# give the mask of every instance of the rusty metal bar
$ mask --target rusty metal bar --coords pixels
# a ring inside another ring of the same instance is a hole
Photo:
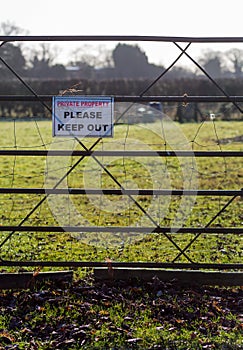
[[[170,36],[150,36],[134,35],[136,36],[128,35],[123,36],[119,35],[65,35],[67,36],[59,35],[46,35],[42,36],[38,35],[26,36],[20,35],[6,36],[0,35],[0,41],[7,42],[34,41],[32,42],[55,41],[117,41],[128,41],[126,42],[136,41],[143,42],[141,41],[154,42],[175,42],[208,43],[243,43],[243,37],[192,37]]]
[[[115,102],[148,103],[152,101],[161,102],[179,102],[186,103],[195,102],[199,103],[212,102],[212,103],[219,102],[243,102],[243,96],[191,96],[189,95],[177,96],[129,96],[113,95]],[[40,100],[44,102],[52,102],[53,95],[38,95],[38,99],[35,95],[0,95],[0,101],[25,102],[39,102]]]
[[[50,194],[61,195],[65,194],[78,195],[85,195],[83,194],[92,195],[124,195],[128,194],[133,195],[154,195],[158,196],[163,195],[168,196],[172,195],[177,196],[212,196],[243,196],[243,189],[239,190],[191,190],[183,189],[179,190],[167,189],[108,189],[76,188],[0,188],[0,194],[45,194],[52,195]]]
[[[130,151],[106,151],[84,150],[72,150],[74,151],[66,150],[31,150],[15,149],[11,150],[7,149],[0,149],[0,156],[56,156],[90,156],[94,155],[97,157],[114,157],[130,157],[134,156],[141,157],[152,157],[156,156],[167,157],[243,157],[243,151],[183,151],[177,150],[179,151],[169,150],[163,151],[159,150],[139,151],[134,150]]]
[[[212,269],[212,268],[220,270],[230,270],[243,269],[243,264],[237,263],[234,264],[230,263],[195,263],[172,263],[150,262],[121,262],[113,261],[109,263],[113,268],[121,267],[140,268],[148,268],[159,269],[163,268],[186,269],[192,269],[190,270],[199,269]],[[22,261],[4,260],[0,260],[0,266],[38,267],[81,267],[79,268],[86,267],[90,268],[99,267],[108,267],[108,263],[102,261]]]
[[[62,226],[24,226],[4,225],[0,225],[0,231],[3,232],[13,231],[16,232],[88,232],[108,232],[112,233],[116,232],[121,233],[167,233],[165,234],[172,233],[191,233],[196,234],[200,233],[211,234],[243,234],[243,228],[237,227],[231,228],[233,227],[196,227],[198,228],[192,227],[142,227],[120,226]]]

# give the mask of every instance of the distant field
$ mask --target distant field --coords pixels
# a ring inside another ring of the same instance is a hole
[[[59,187],[96,188],[120,188],[114,179],[128,189],[140,188],[175,189],[205,189],[238,190],[242,188],[243,171],[242,158],[193,158],[182,159],[171,157],[160,159],[158,157],[126,158],[99,157],[100,161],[114,178],[98,167],[96,162],[87,157],[80,162]],[[181,207],[182,200],[181,196],[165,197],[144,195],[135,197],[138,206],[124,196],[107,196],[105,201],[102,195],[92,196],[82,195],[62,198],[50,197],[51,201],[44,201],[25,223],[25,225],[63,225],[65,220],[66,225],[129,226],[153,226],[150,219],[141,210],[141,206],[160,226],[170,226],[177,222],[181,222],[183,226],[204,227],[220,210],[228,202],[230,197],[209,196],[195,197],[192,204],[189,197]],[[178,252],[175,246],[163,235],[149,233],[137,236],[132,233],[101,234],[39,233],[34,232],[24,233],[16,232],[1,248],[1,258],[8,260],[46,260],[103,261],[107,258],[117,261],[138,261],[169,262],[173,260]],[[243,135],[243,122],[217,122],[210,121],[200,124],[164,125],[160,122],[149,124],[128,125],[124,123],[115,127],[115,135],[113,139],[102,139],[95,149],[104,150],[200,150],[243,150],[242,133]],[[59,157],[55,160],[48,158],[47,165],[45,157],[27,157],[1,156],[0,161],[0,187],[35,187],[54,186],[58,179],[70,169],[77,159],[71,156],[64,160]],[[0,149],[83,149],[76,141],[68,139],[52,139],[51,121],[5,121],[0,123]],[[242,263],[243,237],[229,234],[224,236],[220,235],[201,235],[193,244],[187,253],[194,262]],[[43,197],[44,195],[0,194],[0,225],[18,225],[21,221]],[[209,226],[216,227],[241,227],[243,219],[241,208],[242,200],[238,198]],[[187,245],[194,236],[190,234],[173,234],[172,239],[182,248]],[[91,147],[95,139],[83,140],[87,148]],[[1,242],[8,236],[9,232],[0,233]],[[187,261],[183,255],[177,262]],[[53,212],[53,204],[55,213],[55,218]]]

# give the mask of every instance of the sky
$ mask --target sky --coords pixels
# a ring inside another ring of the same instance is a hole
[[[123,0],[119,1],[109,0],[64,0],[9,0],[1,2],[0,23],[8,21],[27,31],[29,35],[138,35],[211,37],[216,36],[222,37],[243,36],[242,16],[243,10],[243,0],[205,0],[201,1],[193,0]],[[144,42],[126,43],[130,45],[138,45],[146,54],[150,63],[168,65],[177,57],[180,52],[173,43],[152,43]],[[243,49],[243,44],[193,44],[187,52],[197,58],[206,50],[225,50],[235,47]],[[59,43],[55,44],[60,47],[58,60],[67,63],[70,58],[70,53],[76,47],[81,47],[83,43]],[[113,49],[119,42],[109,42],[97,43],[93,42],[88,45],[104,45],[109,49]],[[180,64],[184,65],[189,64],[189,60],[185,58]]]

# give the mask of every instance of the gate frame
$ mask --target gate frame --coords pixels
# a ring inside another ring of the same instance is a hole
[[[230,102],[243,114],[242,108],[236,103],[243,102],[243,96],[229,96],[216,81],[187,53],[187,50],[192,43],[243,43],[243,37],[197,37],[176,37],[154,36],[0,36],[0,49],[6,42],[25,42],[32,41],[37,42],[46,41],[50,42],[61,41],[133,41],[172,42],[181,52],[174,62],[164,71],[138,96],[114,96],[114,102],[147,102],[151,101],[164,102],[181,102],[186,104],[190,102]],[[147,91],[172,68],[182,55],[186,55],[206,76],[219,90],[224,96],[143,96]],[[175,268],[206,269],[212,268],[221,270],[230,269],[243,269],[243,264],[208,264],[194,263],[185,253],[191,244],[200,236],[202,232],[209,233],[213,230],[214,232],[225,233],[229,232],[237,234],[242,234],[242,228],[231,228],[215,229],[209,227],[214,220],[232,203],[235,198],[239,196],[243,197],[243,189],[236,191],[216,191],[218,195],[223,194],[231,197],[225,205],[209,222],[205,227],[200,229],[190,228],[182,228],[181,233],[184,230],[196,233],[195,237],[190,242],[184,249],[178,249],[180,252],[172,263],[132,263],[112,262],[112,266],[117,267]],[[19,261],[2,261],[0,263],[1,266],[51,266],[86,267],[102,267],[107,266],[108,262],[78,262],[72,261],[67,262]],[[27,101],[40,102],[51,113],[51,109],[46,103],[52,97],[48,96],[39,96],[17,73],[0,55],[0,60],[31,93],[33,96],[14,96],[8,95],[0,96],[0,101]],[[56,227],[24,226],[25,222],[31,215],[43,202],[49,194],[45,191],[46,195],[17,226],[0,226],[0,231],[11,231],[9,235],[0,243],[0,248],[4,245],[13,234],[18,231],[27,231],[30,229],[41,232],[59,232],[65,228]],[[243,152],[225,152],[221,151],[217,153],[193,152],[193,155],[199,156],[234,156],[243,157]],[[75,166],[86,156],[94,157],[93,150],[99,141],[94,142],[93,146],[89,149],[86,148],[78,141],[84,148],[83,154],[76,154],[81,157]],[[11,155],[32,155],[25,150],[6,151],[0,150],[0,156]],[[154,231],[161,232],[173,243],[168,235],[174,231],[167,227],[159,227],[156,223]],[[19,193],[20,189],[11,189],[0,188],[0,193],[11,193]],[[176,263],[177,258],[183,254],[191,263]],[[58,195],[58,185],[64,179],[61,179],[53,189],[49,189],[49,193],[54,190]],[[73,230],[84,230],[84,227],[68,227]],[[171,152],[165,152],[164,156],[176,156]],[[188,43],[184,50],[178,43]],[[127,190],[127,195],[134,200],[131,194]],[[28,191],[39,191],[41,190],[32,188]],[[36,151],[36,156],[44,153]],[[68,174],[75,168],[73,166]],[[23,192],[29,189],[21,189]],[[98,226],[97,230],[102,229]],[[74,188],[70,190],[75,192]],[[210,194],[214,195],[212,190]],[[121,190],[125,190],[120,186]],[[185,154],[182,156],[189,156]],[[129,227],[130,230],[134,228]]]

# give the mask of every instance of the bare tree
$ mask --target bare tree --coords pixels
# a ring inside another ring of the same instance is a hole
[[[83,65],[85,64],[91,67],[96,68],[102,68],[109,67],[113,66],[112,53],[109,49],[103,45],[95,46],[86,44],[76,49],[72,52],[72,56],[73,58],[70,63],[72,65]]]
[[[242,49],[234,48],[232,49],[231,49],[226,52],[226,56],[232,66],[233,72],[236,78],[238,78],[242,77],[243,58],[243,51]]]
[[[0,23],[0,31],[1,35],[9,36],[12,35],[18,35],[22,34],[23,35],[27,35],[28,31],[15,25],[15,23],[10,21],[8,21]]]
[[[26,53],[26,57],[28,57],[28,75],[32,77],[39,78],[45,78],[65,76],[65,67],[61,64],[55,64],[55,61],[58,55],[59,48],[47,43],[41,43],[37,45],[39,46],[29,47]]]
[[[59,52],[59,48],[57,47],[52,46],[51,44],[45,43],[40,43],[38,46],[34,47],[32,47],[29,51],[30,62],[32,65],[37,62],[44,65],[49,66],[53,65]]]

